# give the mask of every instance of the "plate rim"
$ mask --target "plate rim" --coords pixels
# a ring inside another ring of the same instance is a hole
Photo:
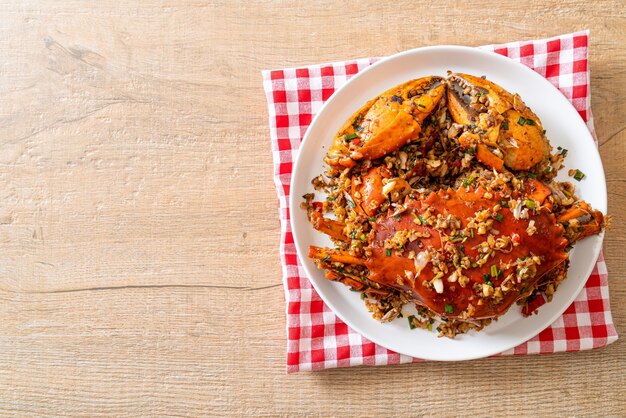
[[[315,280],[310,277],[308,262],[300,248],[299,228],[296,227],[293,214],[299,207],[296,196],[291,187],[302,164],[301,152],[303,145],[309,141],[312,129],[327,109],[340,96],[342,91],[370,72],[383,65],[387,65],[408,55],[432,52],[449,53],[455,51],[461,51],[473,54],[488,56],[508,65],[512,64],[517,66],[529,76],[535,78],[543,84],[548,85],[558,93],[559,100],[576,114],[576,123],[584,127],[583,135],[595,145],[598,171],[602,185],[601,202],[594,206],[602,212],[606,214],[608,197],[605,172],[596,143],[587,125],[573,105],[560,90],[537,72],[521,63],[491,51],[462,45],[435,45],[415,48],[400,52],[381,59],[365,68],[349,79],[326,100],[315,115],[304,134],[295,157],[291,176],[289,200],[288,204],[290,216],[289,223],[294,240],[297,256],[306,274],[306,277],[320,297],[338,318],[360,335],[380,346],[403,355],[430,361],[465,361],[497,355],[531,339],[553,324],[567,309],[581,292],[594,268],[603,245],[604,231],[598,235],[598,241],[594,247],[593,262],[588,265],[585,271],[586,279],[581,279],[571,299],[565,303],[542,325],[520,336],[505,348],[499,347],[495,350],[486,350],[482,353],[462,355],[454,358],[431,356],[423,356],[417,357],[396,348],[390,348],[376,336],[358,326],[349,318],[344,316],[325,295],[325,291],[320,289]]]

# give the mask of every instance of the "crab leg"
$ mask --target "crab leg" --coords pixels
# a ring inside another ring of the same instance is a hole
[[[561,223],[567,223],[566,232],[569,243],[572,244],[581,239],[599,233],[605,225],[604,215],[599,211],[592,209],[588,203],[581,200],[558,217],[557,221]]]
[[[310,259],[311,258],[327,261],[340,262],[346,264],[365,265],[365,260],[355,256],[351,255],[348,251],[336,250],[314,246],[310,246],[308,255]]]
[[[591,215],[592,211],[590,205],[583,201],[579,201],[573,206],[567,210],[557,218],[557,221],[561,223],[568,221],[588,215]]]
[[[315,229],[328,235],[338,240],[346,242],[350,240],[343,233],[345,227],[344,223],[335,220],[329,219],[324,217],[322,213],[316,211],[311,213],[310,220]]]
[[[325,274],[325,278],[332,281],[338,281],[359,291],[363,290],[367,286],[362,282],[354,279],[344,274],[340,274],[334,271],[328,270]]]

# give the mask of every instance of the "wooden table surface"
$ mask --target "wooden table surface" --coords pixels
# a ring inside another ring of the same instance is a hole
[[[124,1],[101,1],[89,8],[82,2],[0,1],[0,310],[0,414],[5,415],[234,415],[329,416],[436,415],[626,415],[626,346],[622,339],[605,349],[579,353],[372,368],[365,367],[286,375],[284,302],[278,253],[279,227],[261,70],[368,56],[383,56],[414,47],[446,43],[474,45],[544,37],[591,28],[590,61],[594,115],[609,189],[609,209],[615,219],[604,245],[610,277],[611,299],[618,332],[626,333],[625,175],[626,155],[626,6],[623,0],[588,2],[571,1],[501,2],[496,0],[379,2],[363,0],[332,5],[318,1],[142,1],[140,6]]]

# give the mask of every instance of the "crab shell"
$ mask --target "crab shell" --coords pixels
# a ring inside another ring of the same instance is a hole
[[[433,262],[429,262],[418,271],[414,260],[408,256],[412,253],[418,257],[430,247],[441,249],[447,246],[454,246],[459,253],[474,260],[480,255],[478,245],[486,241],[487,235],[473,235],[460,242],[450,242],[449,237],[419,220],[430,206],[431,215],[450,214],[461,220],[463,229],[478,210],[491,209],[500,202],[498,193],[487,199],[483,188],[473,190],[442,190],[423,199],[411,199],[404,205],[408,208],[400,215],[383,218],[374,224],[371,236],[371,254],[364,262],[370,272],[369,279],[382,285],[398,289],[413,299],[417,304],[425,306],[440,315],[450,318],[456,317],[461,313],[461,319],[480,319],[501,316],[514,303],[534,287],[543,276],[563,263],[568,257],[563,227],[557,223],[554,215],[544,208],[530,215],[528,219],[516,219],[509,208],[501,208],[501,221],[494,221],[493,229],[497,229],[496,238],[502,236],[517,236],[521,245],[511,246],[504,251],[496,250],[483,266],[475,265],[461,271],[470,280],[464,286],[457,280],[452,280],[453,270],[449,271],[440,279],[443,285],[439,292],[433,285],[435,274]],[[540,254],[541,261],[534,276],[518,282],[516,268],[516,260]],[[424,236],[406,244],[399,250],[387,250],[383,243],[395,235],[397,231],[415,231]],[[510,276],[515,280],[509,279],[508,290],[500,301],[484,297],[482,288],[488,278],[495,288]],[[531,235],[527,231],[531,219],[537,231]],[[493,278],[491,266],[495,266],[502,273]]]
[[[466,148],[478,146],[477,158],[490,167],[502,172],[502,163],[512,170],[528,170],[549,156],[551,148],[545,134],[539,118],[524,104],[519,95],[514,95],[491,81],[470,75],[458,73],[448,76],[447,100],[449,112],[456,123],[473,126],[475,132],[467,131],[458,141]],[[489,147],[500,152],[490,152]]]
[[[324,160],[330,165],[337,167],[352,167],[360,160],[370,160],[382,157],[399,149],[411,141],[418,138],[424,119],[434,111],[444,94],[445,90],[445,84],[442,78],[431,76],[406,82],[386,91],[374,99],[368,102],[348,119],[335,136],[331,147]]]

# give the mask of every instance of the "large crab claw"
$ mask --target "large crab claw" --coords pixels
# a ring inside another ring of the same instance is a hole
[[[337,167],[352,167],[360,160],[369,160],[382,157],[401,148],[412,140],[417,139],[422,128],[422,123],[435,109],[439,103],[445,91],[445,85],[442,78],[432,76],[409,81],[390,89],[367,103],[347,120],[335,137],[332,145],[325,159],[329,165]]]
[[[528,170],[549,156],[550,146],[538,117],[524,104],[519,95],[514,95],[494,83],[479,77],[459,73],[448,76],[448,109],[455,122],[470,127],[459,138],[460,145],[466,148],[477,147],[477,159],[492,168],[502,172],[503,165],[515,170]]]

